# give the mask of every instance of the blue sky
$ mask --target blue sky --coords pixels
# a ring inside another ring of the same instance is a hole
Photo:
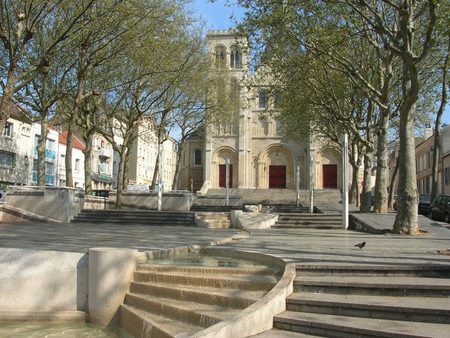
[[[233,27],[235,20],[231,19],[232,16],[238,19],[243,18],[244,10],[236,5],[228,5],[226,0],[218,0],[213,3],[211,3],[206,0],[193,0],[192,4],[189,7],[194,11],[195,15],[201,17],[205,22],[207,29],[228,29]],[[450,103],[448,103],[442,119],[443,123],[450,124]],[[234,1],[228,1],[232,3]]]
[[[243,15],[243,9],[235,5],[227,5],[227,0],[218,0],[213,3],[211,3],[206,0],[193,0],[190,6],[196,15],[202,17],[206,24],[206,28],[215,30],[220,29],[231,29],[234,25],[234,21],[229,17],[233,16],[240,19]]]

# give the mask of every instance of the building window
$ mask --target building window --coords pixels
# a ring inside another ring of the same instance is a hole
[[[13,124],[9,122],[6,122],[3,133],[3,136],[7,137],[12,138],[13,134]]]
[[[80,159],[76,159],[75,162],[75,170],[78,171],[80,170]]]
[[[215,49],[216,67],[217,68],[224,68],[226,64],[226,51],[225,47],[221,46],[217,46]]]
[[[0,166],[5,167],[14,167],[15,158],[15,154],[10,152],[2,151],[0,151]]]
[[[48,175],[54,175],[55,171],[55,168],[54,163],[50,162],[46,162],[45,165],[45,174]]]
[[[260,91],[259,94],[259,100],[258,107],[262,109],[268,108],[267,107],[267,92],[265,91]]]
[[[194,165],[202,165],[202,154],[200,149],[196,149],[194,152]]]
[[[49,139],[47,141],[47,149],[49,150],[53,150],[51,151],[55,150],[55,140]]]
[[[277,109],[281,108],[282,101],[282,97],[280,92],[276,91],[278,92],[275,92],[274,99],[274,108],[278,108]]]
[[[235,46],[233,46],[230,52],[230,67],[233,68],[238,69],[242,68],[242,54],[239,48]]]
[[[445,169],[444,167],[444,181],[446,185],[449,185],[450,183],[450,167],[446,167]]]

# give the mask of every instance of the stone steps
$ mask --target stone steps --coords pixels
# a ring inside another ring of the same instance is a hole
[[[198,266],[179,266],[147,263],[138,265],[134,274],[134,278],[120,311],[121,326],[136,337],[187,337],[224,320],[230,320],[239,315],[242,310],[254,303],[263,296],[276,284],[279,273],[265,266],[256,265],[246,270],[242,268],[226,268]]]
[[[158,313],[176,320],[181,320],[202,327],[208,327],[222,321],[237,315],[241,312],[239,309],[224,307],[218,305],[212,304],[186,302],[184,301],[171,298],[167,298],[151,295],[136,294],[130,293],[126,295],[125,303],[148,312]]]
[[[275,327],[281,329],[292,331],[299,331],[303,333],[329,337],[433,337],[448,337],[449,332],[449,325],[443,324],[416,322],[407,321],[409,322],[382,319],[364,318],[334,315],[289,311],[285,311],[280,315],[275,317]]]
[[[260,290],[267,291],[271,289],[276,283],[276,277],[264,275],[244,275],[216,274],[213,276],[206,276],[195,274],[185,274],[181,275],[177,272],[145,272],[141,271],[134,274],[134,281],[140,282],[168,283],[211,287],[218,288],[234,288],[238,289],[260,291]]]
[[[297,264],[296,267],[298,276],[330,276],[334,275],[339,276],[398,276],[398,277],[405,276],[427,277],[444,278],[450,278],[450,265],[437,264],[417,265],[350,265],[326,265],[322,264],[312,265],[307,265]]]
[[[325,214],[319,213],[315,214],[303,213],[280,213],[278,220],[274,226],[274,228],[315,228],[319,229],[342,228],[342,216],[338,214]]]
[[[391,297],[387,296],[347,295],[343,298],[341,295],[327,294],[301,293],[293,293],[287,300],[287,310],[301,312],[331,314],[347,316],[410,321],[440,323],[450,324],[450,301],[446,298],[418,297]]]
[[[247,307],[254,303],[266,293],[266,291],[254,291],[244,290],[226,289],[208,288],[204,287],[200,288],[194,286],[178,284],[173,284],[132,282],[130,288],[130,292],[141,293],[158,296],[171,297],[187,301],[193,301],[198,303],[219,305],[225,307],[237,308],[242,309]]]
[[[180,321],[175,321],[170,318],[145,311],[123,303],[120,308],[121,327],[127,331],[135,337],[167,338],[180,337],[187,337],[203,329],[202,327]]]
[[[222,273],[231,274],[254,274],[271,275],[269,274],[279,275],[281,272],[276,269],[267,267],[247,267],[243,268],[235,267],[218,267],[196,266],[184,266],[162,265],[146,265],[142,264],[137,267],[136,271],[139,272],[151,271],[166,272],[176,272],[183,273],[219,274],[224,274]]]
[[[190,212],[147,211],[137,210],[132,211],[128,210],[82,210],[82,212],[75,217],[70,223],[104,223],[127,224],[139,224],[153,226],[195,226],[194,219],[194,214]]]
[[[287,310],[274,318],[274,328],[307,335],[333,337],[447,337],[450,330],[450,265],[362,265],[297,264],[297,276],[294,281],[294,292],[286,301]]]
[[[197,220],[197,225],[209,228],[220,228],[224,229],[231,228],[232,223],[231,222],[231,217],[229,212],[212,212],[195,212],[195,216]]]
[[[381,277],[342,276],[332,280],[325,276],[303,276],[297,277],[294,281],[294,290],[297,292],[322,293],[345,294],[392,296],[412,296],[435,297],[450,297],[450,279],[423,277],[419,278],[415,277],[400,277],[394,276],[379,278]]]

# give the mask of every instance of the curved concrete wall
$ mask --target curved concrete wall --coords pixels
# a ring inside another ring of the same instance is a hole
[[[86,254],[48,251],[41,251],[17,249],[2,249],[0,251],[0,311],[87,311],[88,289],[88,259]]]

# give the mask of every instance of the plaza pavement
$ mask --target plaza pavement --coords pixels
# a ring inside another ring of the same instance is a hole
[[[232,236],[240,238],[220,245],[220,247],[263,252],[298,262],[322,264],[366,264],[370,263],[383,264],[422,264],[437,263],[450,264],[450,255],[437,254],[437,250],[450,250],[450,227],[446,224],[430,220],[420,215],[421,229],[427,231],[417,236],[401,236],[389,233],[383,234],[373,234],[337,229],[283,229],[253,230],[248,233],[233,229],[211,229],[192,227],[161,227],[137,225],[99,224],[51,224],[47,223],[31,224],[0,224],[0,248],[15,248],[77,252],[86,252],[89,247],[121,247],[132,248],[144,251],[179,247],[196,244],[202,246],[208,246],[212,242],[231,238]],[[391,228],[395,214],[384,215],[360,214],[365,222],[379,228]],[[353,245],[363,241],[367,244],[362,250]]]

